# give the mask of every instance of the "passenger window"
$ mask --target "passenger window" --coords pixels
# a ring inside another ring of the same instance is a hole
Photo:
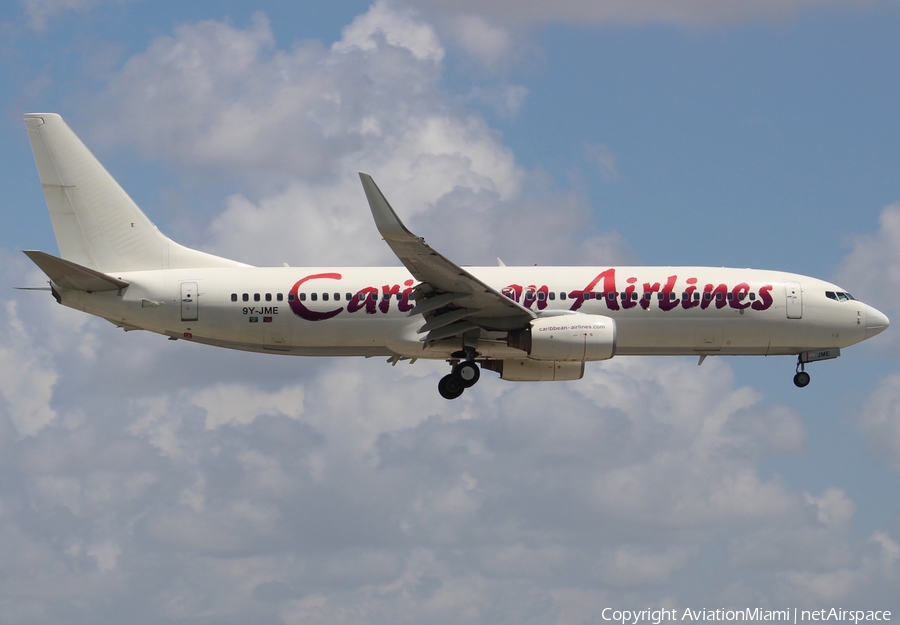
[[[555,301],[555,292],[549,292],[548,295],[549,300],[553,301],[554,299]]]
[[[329,294],[327,293],[323,293],[322,296],[322,301],[328,301],[329,299]]]
[[[370,296],[370,299],[373,301],[377,301],[378,299],[378,293],[376,292],[372,292]]]
[[[543,291],[539,291],[537,294],[537,297],[538,301],[545,301],[546,299],[546,295]]]
[[[638,299],[638,293],[634,292],[633,294],[632,292],[632,301],[637,301]]]
[[[745,298],[747,293],[741,292],[738,295],[738,299],[739,301],[743,301]]]
[[[333,296],[334,301],[340,301],[340,294],[338,293],[334,293]]]
[[[664,297],[664,294],[662,293],[658,293],[657,295],[657,299],[660,301],[662,301]]]
[[[716,301],[722,301],[723,298],[723,294],[721,293],[716,293]]]
[[[676,301],[677,297],[677,295],[673,292],[669,294],[669,300],[672,301]]]
[[[559,296],[560,298],[560,300],[566,300],[566,296],[567,297],[565,292],[560,292]]]
[[[727,300],[729,301],[733,301],[733,293],[728,293],[727,296]]]
[[[607,295],[607,299],[610,301],[614,301],[617,297],[617,293],[615,292],[609,292]]]
[[[295,299],[295,295],[293,292],[289,292],[288,297],[288,301],[294,301]],[[303,298],[301,297],[301,299],[305,299]]]
[[[245,293],[243,293],[242,296],[242,301],[246,302],[249,301],[249,294]]]
[[[700,300],[700,293],[698,292],[696,292],[692,295],[694,295],[693,299],[695,302],[699,302]]]
[[[253,297],[255,302],[259,302],[261,298],[259,293],[255,293]]]
[[[751,292],[750,294],[749,292],[749,297],[750,301],[755,301],[755,293]]]
[[[305,292],[299,294],[299,300],[302,301],[306,301],[307,297],[307,295]]]
[[[314,292],[310,294],[310,297],[311,301],[317,301],[318,297],[317,293]]]
[[[278,293],[276,296],[276,300],[280,302],[281,301],[283,301],[283,295],[282,293]]]
[[[704,292],[704,299],[707,301],[711,301],[712,297],[712,295],[710,292],[706,292],[705,294]]]
[[[272,298],[271,293],[266,293],[265,296],[265,301],[272,301]]]
[[[686,302],[690,300],[690,294],[687,293],[687,292],[683,292],[685,293],[682,293],[682,301]]]
[[[236,302],[238,299],[237,295],[236,293],[232,293],[231,296],[231,300],[232,302]]]

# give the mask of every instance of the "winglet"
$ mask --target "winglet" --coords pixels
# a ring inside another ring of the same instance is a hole
[[[384,240],[418,240],[419,238],[408,230],[400,220],[370,175],[358,172],[377,227]]]

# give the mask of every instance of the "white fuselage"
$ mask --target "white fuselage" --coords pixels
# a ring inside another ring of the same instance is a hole
[[[867,338],[867,317],[881,314],[859,301],[825,296],[842,289],[825,281],[790,273],[745,269],[689,267],[475,267],[466,269],[487,284],[542,316],[587,313],[614,318],[618,334],[616,355],[781,355],[853,345]],[[63,304],[105,318],[126,329],[145,329],[172,337],[241,350],[311,356],[392,355],[414,358],[446,358],[459,347],[459,339],[440,340],[426,346],[417,330],[424,322],[422,315],[406,316],[414,303],[409,298],[416,282],[404,268],[257,268],[250,267],[161,270],[115,273],[130,285],[123,290],[91,293],[74,290],[58,290]],[[507,346],[504,332],[482,332],[476,351],[484,358],[524,358],[526,353]]]

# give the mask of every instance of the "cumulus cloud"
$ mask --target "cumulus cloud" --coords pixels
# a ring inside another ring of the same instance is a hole
[[[95,8],[103,4],[105,0],[23,0],[24,8],[32,27],[36,30],[41,30],[45,28],[49,20],[56,17],[72,11],[87,11]]]
[[[854,236],[851,241],[852,246],[849,252],[842,261],[838,279],[845,288],[850,289],[853,294],[886,313],[890,317],[900,313],[900,203],[894,203],[883,208],[879,218],[879,229],[873,233]],[[896,345],[896,333],[891,332],[885,339]]]
[[[3,329],[4,335],[0,344],[0,395],[9,418],[21,436],[33,435],[53,421],[57,415],[50,402],[58,375],[46,352],[32,349],[32,338],[19,316],[16,301],[6,301],[5,306],[5,323]]]
[[[454,403],[441,400],[434,391],[443,363],[390,366],[379,360],[302,360],[223,352],[103,325],[91,355],[70,342],[52,353],[65,382],[50,405],[82,406],[87,417],[64,428],[55,421],[20,442],[0,436],[0,467],[18,483],[0,485],[0,592],[13,615],[38,610],[45,620],[62,616],[76,596],[86,620],[114,620],[136,610],[154,622],[205,617],[221,621],[338,622],[342,619],[493,622],[504,617],[552,621],[565,614],[591,619],[611,600],[655,601],[664,587],[676,603],[711,600],[728,593],[735,575],[744,581],[757,602],[817,597],[828,588],[856,597],[889,597],[882,581],[898,574],[897,537],[884,530],[861,542],[848,531],[855,504],[845,492],[831,488],[818,493],[797,492],[756,467],[769,454],[793,453],[803,445],[799,417],[784,407],[767,405],[759,392],[736,385],[727,363],[624,358],[591,365],[584,380],[570,383],[521,385],[503,382],[490,375]],[[24,592],[18,581],[27,573],[45,576],[44,590]],[[671,586],[674,579],[704,578],[702,586]],[[707,578],[709,553],[720,553],[713,576]],[[36,331],[35,347],[47,350],[48,335]],[[143,353],[133,364],[122,356],[131,350]],[[57,306],[44,296],[34,310]],[[783,421],[795,441],[785,446]]]
[[[510,32],[491,24],[481,16],[475,15],[461,15],[450,20],[450,30],[455,40],[465,52],[489,68],[495,68],[510,57],[513,47],[513,38]]]
[[[396,263],[374,230],[356,172],[371,173],[405,221],[415,227],[420,221],[431,244],[467,264],[490,262],[498,255],[512,263],[596,263],[629,260],[627,247],[619,236],[595,232],[586,198],[558,190],[540,171],[525,171],[483,118],[458,106],[459,98],[441,89],[443,48],[433,28],[410,13],[379,2],[342,31],[342,38],[327,49],[314,41],[286,51],[276,48],[266,17],[258,13],[247,30],[214,21],[179,26],[173,37],[162,37],[127,62],[121,73],[112,79],[104,97],[111,108],[97,132],[103,138],[136,142],[145,151],[179,161],[185,168],[224,168],[259,190],[259,196],[233,195],[211,226],[214,250],[256,264],[347,264]],[[504,108],[515,110],[525,93],[506,84]],[[545,219],[549,207],[555,219]]]
[[[705,27],[727,25],[750,20],[779,20],[791,17],[805,9],[831,5],[853,6],[859,4],[843,0],[791,0],[783,2],[755,2],[751,0],[741,0],[725,3],[714,0],[677,0],[670,2],[656,2],[652,0],[564,0],[550,4],[539,0],[504,0],[488,3],[477,2],[473,0],[410,0],[423,10],[432,10],[442,13],[463,12],[488,18],[495,22],[516,25],[537,25],[552,22],[560,22],[579,25],[670,23],[682,26]]]
[[[871,448],[877,453],[885,458],[893,468],[900,470],[900,374],[895,373],[884,378],[856,418]]]
[[[389,366],[379,359],[292,359],[233,352],[115,328],[58,306],[47,294],[28,293],[11,300],[0,340],[7,365],[32,363],[42,417],[32,435],[22,438],[8,409],[0,414],[0,471],[13,478],[0,481],[0,591],[6,619],[79,622],[213,620],[217,622],[590,622],[613,603],[719,605],[722,597],[749,597],[753,605],[813,603],[829,592],[867,602],[893,600],[900,561],[897,535],[885,529],[860,540],[850,529],[856,505],[849,493],[831,486],[812,493],[796,490],[762,464],[772,456],[802,451],[805,434],[799,414],[736,382],[727,362],[624,358],[589,365],[584,381],[512,385],[489,374],[455,403],[441,400],[434,389],[445,363]],[[244,30],[216,21],[183,25],[130,60],[105,94],[110,135],[184,167],[190,177],[201,166],[221,177],[270,172],[270,184],[230,199],[203,232],[218,248],[255,261],[385,262],[392,259],[370,222],[354,171],[367,168],[411,226],[460,262],[497,253],[523,259],[610,261],[626,247],[618,237],[586,228],[592,213],[581,197],[557,189],[538,171],[525,171],[482,117],[456,109],[439,84],[442,49],[427,21],[378,3],[346,29],[337,45],[310,43],[279,50],[263,15]],[[309,140],[312,152],[291,163],[299,139]],[[147,125],[127,124],[139,112]]]

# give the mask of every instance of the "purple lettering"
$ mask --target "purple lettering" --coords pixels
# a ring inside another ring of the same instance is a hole
[[[294,314],[306,320],[311,321],[327,320],[335,316],[343,311],[343,307],[325,312],[312,311],[305,306],[300,300],[298,296],[298,290],[300,285],[310,280],[319,279],[326,279],[341,280],[341,274],[337,273],[322,273],[308,276],[296,282],[290,291],[289,300],[289,305]]]

